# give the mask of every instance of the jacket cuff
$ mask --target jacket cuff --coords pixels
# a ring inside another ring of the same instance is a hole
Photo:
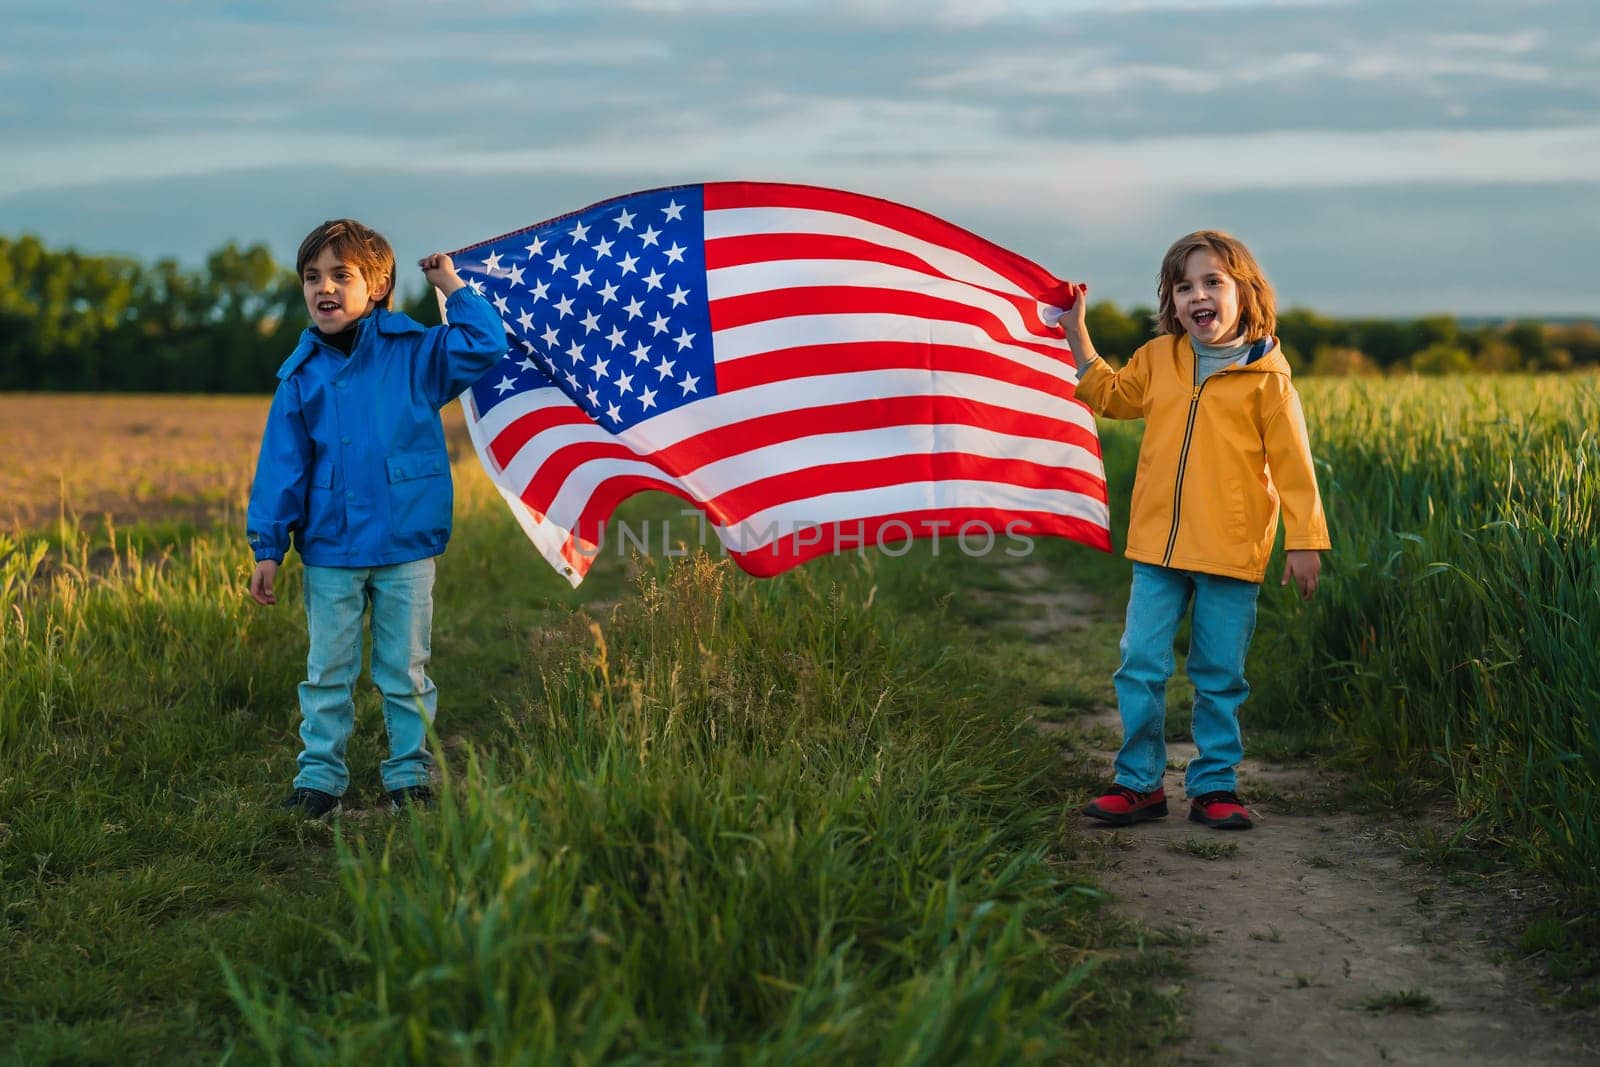
[[[447,310],[454,307],[458,307],[467,302],[476,302],[487,305],[487,300],[480,296],[468,285],[464,285],[447,296],[445,300],[445,306]]]
[[[1299,551],[1303,550],[1324,551],[1331,551],[1331,542],[1326,538],[1286,538],[1284,545],[1286,551]]]

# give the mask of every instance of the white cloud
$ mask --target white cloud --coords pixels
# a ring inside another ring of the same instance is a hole
[[[1562,75],[1545,65],[1504,60],[1487,60],[1481,57],[1438,55],[1426,56],[1407,51],[1385,49],[1351,56],[1338,70],[1339,75],[1350,80],[1377,83],[1392,91],[1409,85],[1433,83],[1446,79],[1470,79],[1479,83],[1496,82],[1507,84],[1554,85],[1600,84],[1593,73],[1573,72],[1569,75]]]
[[[1080,15],[1125,15],[1163,11],[1243,10],[1255,8],[1300,8],[1339,6],[1352,0],[839,0],[827,6],[837,10],[865,10],[879,15],[897,14],[918,18],[930,18],[948,24],[973,25],[1018,18],[1039,19],[1061,18],[1063,32],[1070,27],[1069,18]]]
[[[1027,96],[1055,96],[1122,93],[1135,85],[1149,85],[1166,90],[1210,92],[1221,86],[1224,73],[1218,70],[1114,63],[1087,52],[1063,49],[1059,55],[985,55],[958,69],[921,79],[916,83],[919,88],[940,91],[958,89],[980,88]]]
[[[1462,53],[1461,42],[1435,38],[1427,44],[1436,51],[1421,53],[1409,44],[1359,45],[1332,42],[1326,51],[1288,50],[1248,63],[1194,66],[1152,62],[1101,49],[1071,48],[1049,53],[996,53],[981,55],[954,70],[920,79],[917,86],[934,91],[978,88],[1021,96],[1123,96],[1142,90],[1178,93],[1215,93],[1227,88],[1273,85],[1306,87],[1316,81],[1330,85],[1343,81],[1367,84],[1387,94],[1439,91],[1441,81],[1469,80],[1480,88],[1493,84],[1600,89],[1600,71],[1586,69],[1557,70],[1546,64]],[[1184,104],[1174,100],[1174,113],[1180,113]],[[1525,51],[1508,49],[1507,56]]]
[[[1470,33],[1433,35],[1426,39],[1428,46],[1447,51],[1484,51],[1512,55],[1525,54],[1544,44],[1548,36],[1544,31],[1536,29],[1526,29],[1517,33],[1505,34],[1474,34]]]
[[[139,137],[110,137],[66,143],[10,147],[0,158],[0,198],[53,188],[259,169],[286,165],[321,166],[386,166],[414,151],[429,151],[427,143],[408,139],[329,133],[240,132],[224,134],[176,133]],[[431,150],[443,153],[442,145]]]
[[[759,14],[775,10],[801,10],[814,5],[813,0],[621,0],[619,6],[626,10],[658,14],[719,13]]]
[[[918,188],[960,187],[974,201],[1045,200],[1067,187],[1095,195],[1101,203],[1138,202],[1138,197],[1258,188],[1291,188],[1414,182],[1435,184],[1590,181],[1600,172],[1600,124],[1516,129],[1452,130],[1429,128],[1368,133],[1304,130],[1113,138],[1033,137],[1012,133],[997,106],[952,99],[819,99],[770,91],[745,97],[739,119],[712,103],[660,112],[617,113],[574,141],[552,142],[531,129],[508,148],[465,148],[448,122],[428,121],[417,132],[365,133],[311,132],[240,122],[221,133],[178,132],[14,144],[0,158],[0,197],[55,186],[200,174],[286,165],[347,165],[415,172],[506,174],[635,173],[652,168],[680,181],[739,176],[782,176],[842,185],[907,183]],[[951,77],[982,78],[986,71],[976,66]]]

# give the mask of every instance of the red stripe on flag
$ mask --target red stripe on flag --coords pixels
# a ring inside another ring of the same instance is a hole
[[[952,223],[913,208],[885,200],[844,191],[789,184],[729,182],[703,185],[703,201],[706,212],[740,208],[793,208],[843,214],[886,226],[921,240],[951,248],[1014,280],[1019,287],[1040,298],[1061,283],[1042,267]]]
[[[826,524],[818,530],[798,531],[762,548],[744,552],[730,551],[729,556],[749,574],[766,578],[823,555],[849,553],[860,548],[902,544],[909,540],[930,539],[937,530],[941,538],[955,537],[959,548],[959,530],[973,522],[995,532],[997,545],[1006,534],[1019,537],[1048,536],[1067,537],[1109,552],[1110,540],[1106,529],[1084,519],[1051,513],[985,508],[958,508],[907,512],[894,515]],[[909,526],[914,536],[905,536],[905,528]]]
[[[497,433],[490,443],[491,454],[503,470],[525,444],[538,434],[558,426],[569,425],[594,426],[593,421],[569,399],[565,407],[543,407],[529,413],[519,416]]]

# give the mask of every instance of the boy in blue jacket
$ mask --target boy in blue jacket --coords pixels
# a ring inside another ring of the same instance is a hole
[[[247,527],[256,562],[249,591],[259,604],[273,605],[277,570],[292,542],[305,564],[304,596],[310,636],[306,680],[299,685],[301,751],[293,791],[281,807],[317,819],[337,812],[349,780],[343,754],[354,722],[353,688],[361,669],[362,616],[371,605],[372,678],[382,693],[390,753],[380,771],[390,807],[430,804],[431,757],[425,746],[426,726],[435,716],[437,690],[425,672],[430,656],[434,560],[445,548],[451,531],[453,491],[440,410],[504,355],[504,324],[486,301],[464,285],[448,255],[436,252],[418,261],[427,280],[445,294],[448,325],[428,329],[392,308],[396,262],[385,238],[352,219],[326,221],[304,238],[295,263],[313,324],[277,373],[279,381],[265,426],[248,508]]]

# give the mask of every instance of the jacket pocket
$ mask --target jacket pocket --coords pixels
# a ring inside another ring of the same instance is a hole
[[[1225,510],[1228,534],[1236,539],[1245,540],[1259,536],[1259,530],[1253,528],[1252,517],[1249,496],[1251,489],[1241,478],[1227,478],[1225,488],[1226,506]]]
[[[443,449],[430,449],[393,455],[385,461],[390,495],[392,527],[396,534],[411,537],[419,536],[427,542],[441,541],[448,534],[451,523],[452,497],[448,452]]]
[[[303,550],[307,541],[335,541],[342,537],[345,527],[344,508],[340,506],[332,491],[335,472],[332,462],[318,462],[313,465],[306,494],[306,513],[305,526],[301,534],[301,546]]]
[[[386,463],[388,480],[392,485],[407,481],[435,477],[448,474],[449,466],[448,455],[445,450],[431,449],[420,451],[398,454],[387,459]]]

